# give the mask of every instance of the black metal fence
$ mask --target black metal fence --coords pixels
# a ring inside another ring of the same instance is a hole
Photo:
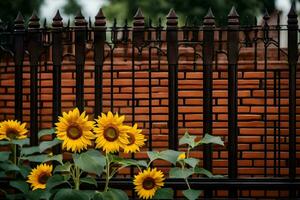
[[[110,89],[110,110],[115,111],[114,102],[114,50],[120,46],[125,47],[130,50],[132,81],[131,107],[132,121],[136,122],[135,115],[135,61],[141,59],[144,50],[148,53],[148,69],[147,67],[149,86],[149,117],[148,148],[152,150],[152,94],[151,75],[153,71],[152,54],[156,50],[158,64],[164,55],[167,59],[167,69],[158,67],[157,72],[168,70],[168,143],[170,149],[178,149],[178,132],[180,121],[184,124],[185,120],[178,120],[178,73],[185,70],[179,67],[181,63],[181,48],[191,47],[193,51],[193,59],[194,67],[189,71],[201,71],[203,75],[203,88],[198,88],[203,91],[203,133],[213,134],[213,72],[219,69],[218,63],[220,56],[225,56],[228,85],[228,144],[228,177],[220,179],[195,178],[190,181],[192,187],[205,189],[205,197],[211,197],[216,195],[218,190],[228,190],[229,198],[240,197],[247,197],[242,191],[247,190],[277,190],[288,191],[290,198],[300,197],[299,163],[299,157],[300,149],[296,147],[300,136],[297,132],[296,124],[297,120],[297,77],[299,34],[297,15],[293,5],[288,15],[287,26],[280,25],[279,17],[274,25],[270,25],[268,12],[263,16],[262,25],[257,25],[256,18],[251,25],[240,26],[239,15],[233,7],[228,16],[228,25],[224,27],[217,27],[211,9],[204,18],[203,25],[187,24],[178,28],[178,18],[174,10],[170,10],[166,20],[166,27],[162,26],[161,19],[155,27],[150,20],[146,22],[142,13],[139,9],[134,17],[132,28],[126,23],[121,28],[115,21],[111,27],[106,27],[106,20],[101,9],[95,18],[95,22],[87,21],[80,12],[75,18],[75,26],[70,26],[70,20],[65,26],[58,11],[54,18],[51,29],[46,22],[41,28],[38,16],[34,13],[30,19],[27,28],[20,12],[12,27],[1,24],[0,40],[1,58],[3,64],[10,58],[14,59],[15,119],[23,120],[23,73],[24,59],[28,54],[30,69],[30,141],[32,145],[37,145],[38,141],[37,133],[39,128],[39,68],[42,63],[50,63],[54,66],[52,71],[53,83],[53,105],[52,118],[54,123],[61,111],[61,86],[62,62],[66,56],[71,56],[75,59],[76,71],[76,105],[80,110],[84,110],[84,76],[86,55],[88,51],[93,51],[95,68],[94,75],[94,98],[98,100],[94,107],[94,113],[96,117],[103,111],[103,76],[104,62],[109,59],[111,76]],[[264,137],[264,173],[262,177],[257,178],[240,178],[238,171],[238,138],[239,134],[238,119],[238,77],[240,57],[240,50],[250,46],[254,56],[250,59],[255,71],[263,71],[264,95]],[[276,165],[277,160],[281,161],[280,155],[281,103],[281,71],[268,69],[268,49],[270,45],[275,46],[275,57],[279,60],[287,61],[289,67],[284,70],[288,72],[288,135],[284,138],[288,145],[288,176],[280,176],[281,164]],[[272,152],[267,150],[268,131],[271,127],[274,131],[274,173],[273,177],[268,176],[267,155]],[[274,98],[277,103],[279,117],[272,127],[268,124],[268,94],[270,90],[277,94]],[[213,170],[213,148],[209,145],[204,147],[204,167],[209,170]],[[112,179],[112,185],[126,189],[132,189],[130,178]],[[168,179],[165,184],[179,190],[184,188],[184,181],[180,180]],[[276,86],[270,89],[267,85],[269,73],[274,73],[273,79]],[[282,32],[287,32],[287,48],[281,46]],[[71,55],[64,50],[66,46],[75,46],[75,54]],[[276,37],[272,37],[271,33],[276,33]],[[91,48],[86,48],[89,43]],[[200,64],[204,67],[199,69]],[[261,60],[258,58],[263,55]]]

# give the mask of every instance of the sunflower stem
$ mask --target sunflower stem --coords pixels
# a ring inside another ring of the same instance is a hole
[[[75,189],[78,190],[80,189],[80,174],[81,176],[80,170],[76,165],[75,168],[75,180],[74,181],[75,185]]]
[[[105,182],[106,180],[105,185],[104,193],[105,192],[107,192],[109,187],[110,173],[110,168],[109,170],[110,166],[110,160],[108,158],[108,154],[106,154],[106,177]]]
[[[11,149],[13,153],[12,161],[16,166],[17,162],[17,148],[16,144],[11,144]]]

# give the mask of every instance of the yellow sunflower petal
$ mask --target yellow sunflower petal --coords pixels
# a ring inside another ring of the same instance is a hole
[[[95,135],[91,132],[94,127],[94,122],[92,121],[88,121],[88,117],[85,112],[84,112],[80,114],[79,108],[75,108],[75,109],[68,112],[69,113],[63,112],[63,116],[58,118],[59,122],[56,123],[56,134],[58,139],[63,140],[62,147],[64,149],[74,152],[80,152],[85,149],[92,144],[91,140],[95,139]]]

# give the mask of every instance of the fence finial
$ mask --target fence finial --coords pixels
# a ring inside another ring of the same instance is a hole
[[[54,16],[52,25],[53,27],[57,27],[58,28],[63,26],[63,22],[61,21],[63,20],[60,14],[59,10],[58,9],[55,16]]]
[[[87,24],[87,22],[82,14],[81,10],[79,10],[79,11],[75,17],[75,26],[86,26]]]
[[[144,27],[144,16],[140,8],[139,7],[135,15],[134,16],[133,26],[136,27]]]
[[[24,23],[24,19],[20,11],[19,11],[17,16],[15,20],[14,21],[14,26],[15,30],[23,29],[25,28]]]
[[[268,9],[266,9],[263,17],[264,21],[268,21],[270,18],[270,16],[267,10]]]
[[[138,8],[138,9],[135,15],[134,14],[134,19],[144,19],[143,13],[142,12],[140,8]]]
[[[95,26],[105,26],[106,24],[106,19],[103,13],[103,12],[102,8],[100,8],[96,16],[95,17]]]
[[[177,26],[178,22],[178,17],[175,11],[173,10],[175,9],[170,9],[170,10],[167,16],[167,26]]]
[[[204,18],[204,23],[203,21],[204,25],[214,25],[215,23],[215,17],[211,9],[210,7],[205,17]]]
[[[234,6],[233,6],[229,14],[228,15],[228,24],[231,25],[235,25],[239,24],[239,15],[236,10]]]
[[[41,19],[37,16],[36,10],[35,12],[34,10],[31,17],[30,17],[28,26],[30,29],[35,28],[39,28],[40,26],[39,20]]]
[[[288,18],[295,18],[296,17],[297,19],[297,14],[295,6],[295,3],[292,3],[292,5],[288,14]]]

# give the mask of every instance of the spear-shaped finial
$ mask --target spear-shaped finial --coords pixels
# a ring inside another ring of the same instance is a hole
[[[53,19],[52,25],[53,27],[57,27],[58,28],[63,26],[63,22],[61,21],[63,20],[60,14],[59,10],[58,9]]]
[[[39,20],[41,19],[37,16],[36,10],[35,12],[34,10],[31,17],[30,17],[28,26],[30,29],[35,28],[39,28],[40,26]]]
[[[20,11],[19,11],[17,16],[15,20],[14,21],[14,26],[15,30],[20,30],[25,28],[24,24],[24,20],[23,16]]]

